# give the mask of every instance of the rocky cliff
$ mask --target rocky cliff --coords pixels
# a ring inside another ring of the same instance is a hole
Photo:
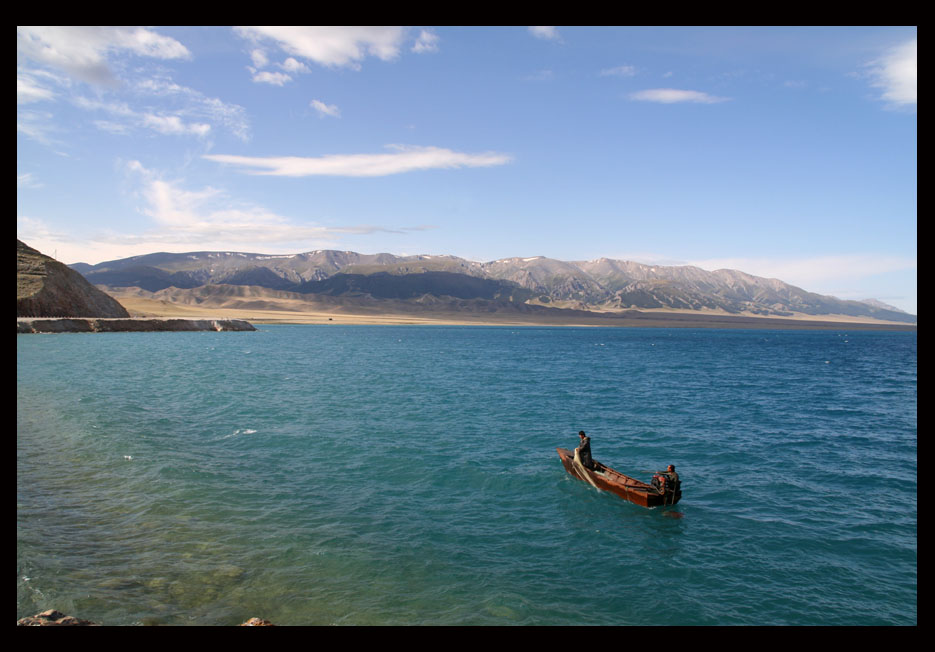
[[[78,317],[101,318],[129,318],[129,314],[120,303],[95,287],[79,273],[17,240],[17,317]]]

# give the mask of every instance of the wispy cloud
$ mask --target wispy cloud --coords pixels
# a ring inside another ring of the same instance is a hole
[[[95,126],[110,133],[127,135],[140,128],[166,135],[196,136],[202,139],[213,132],[213,125],[221,126],[242,140],[248,139],[249,129],[245,110],[239,106],[225,103],[215,98],[207,97],[195,90],[181,86],[165,78],[149,78],[140,81],[129,87],[130,94],[124,94],[130,101],[117,100],[106,98],[93,99],[83,96],[76,96],[72,101],[74,105],[87,111],[107,114],[108,119],[94,121]],[[147,103],[148,110],[140,110],[134,107],[140,97],[150,100],[156,99],[165,105],[165,109],[154,109]]]
[[[526,76],[524,80],[535,82],[547,82],[553,80],[555,76],[553,71],[548,69],[544,69]]]
[[[165,115],[143,114],[142,119],[143,125],[160,133],[170,135],[187,135],[206,136],[210,131],[210,125],[203,123],[185,123],[178,115]]]
[[[197,90],[177,84],[167,77],[157,76],[141,80],[134,85],[133,90],[141,96],[160,99],[173,104],[175,113],[182,119],[205,121],[210,124],[222,127],[243,141],[249,138],[249,122],[246,111],[242,106],[225,102],[217,98],[207,96]]]
[[[163,69],[141,64],[131,68],[126,65],[128,55],[153,58],[159,60],[191,58],[190,53],[180,42],[145,28],[105,27],[19,27],[17,35],[18,54],[17,89],[17,103],[23,108],[52,100],[67,101],[87,111],[107,114],[104,119],[95,116],[91,124],[110,133],[128,135],[139,129],[169,135],[187,135],[203,138],[218,126],[228,130],[242,140],[248,139],[249,125],[244,108],[205,95],[199,91],[175,83]],[[22,112],[18,119],[19,132],[48,143],[48,133],[55,130],[63,133],[75,129],[73,124],[56,124],[55,114],[48,114],[48,125],[34,121],[35,112]],[[91,93],[81,81],[95,84]]]
[[[57,142],[60,132],[60,128],[55,124],[53,115],[47,111],[25,110],[17,110],[17,131],[30,138],[46,145],[51,145]]]
[[[331,176],[370,177],[385,176],[420,170],[494,166],[506,164],[511,161],[510,155],[494,152],[472,154],[457,152],[445,148],[395,145],[390,145],[393,152],[376,154],[330,155],[318,157],[254,157],[230,155],[204,155],[206,159],[225,164],[246,167],[249,174],[299,177],[310,176]]]
[[[667,104],[680,103],[693,103],[712,104],[727,101],[728,98],[714,96],[700,91],[665,88],[651,89],[631,93],[628,97],[632,100]]]
[[[547,40],[561,41],[561,36],[556,27],[554,26],[529,26],[528,30],[534,37]]]
[[[42,184],[37,181],[32,173],[17,174],[17,188],[41,188]]]
[[[52,99],[54,96],[54,92],[46,86],[40,85],[38,81],[31,75],[27,73],[18,71],[17,76],[17,104],[25,104]]]
[[[161,35],[149,28],[137,27],[53,26],[39,27],[17,27],[17,54],[33,61],[62,70],[80,80],[95,84],[115,84],[117,79],[108,60],[109,55],[120,52],[128,52],[138,56],[162,59],[177,59],[190,57],[190,53],[184,45],[174,39]]]
[[[426,53],[437,52],[439,48],[438,44],[440,40],[436,33],[422,29],[415,43],[411,49],[411,51],[419,54]]]
[[[80,97],[75,99],[75,104],[81,108],[90,111],[98,111],[106,113],[117,120],[101,120],[95,121],[95,125],[108,132],[118,134],[127,134],[134,128],[142,128],[166,135],[192,135],[203,138],[211,132],[211,125],[201,122],[186,122],[180,114],[166,113],[140,112],[123,102],[109,102]]]
[[[893,106],[900,107],[917,106],[917,38],[893,48],[880,58],[868,64],[872,78],[872,84],[876,87],[882,89],[882,99]]]
[[[329,105],[319,100],[315,99],[310,102],[310,106],[316,110],[320,117],[340,117],[340,109],[335,105]]]
[[[917,269],[917,259],[912,257],[870,254],[851,254],[849,255],[833,255],[804,258],[765,258],[743,257],[695,260],[689,264],[711,271],[719,269],[732,269],[767,278],[775,278],[814,292],[812,288],[834,282],[859,280],[886,273],[910,271]]]
[[[629,65],[623,65],[601,70],[600,75],[603,76],[632,77],[637,74],[637,70],[635,66]]]
[[[347,247],[341,240],[348,236],[363,236],[376,233],[401,234],[435,228],[427,225],[395,227],[366,224],[330,226],[302,222],[273,212],[262,206],[238,200],[219,188],[209,187],[190,190],[181,179],[170,179],[160,172],[146,168],[138,161],[131,161],[125,167],[140,203],[140,211],[152,220],[152,226],[140,232],[97,231],[91,235],[52,228],[43,220],[28,216],[17,216],[17,238],[50,255],[57,250],[58,259],[66,263],[83,262],[93,263],[158,251],[186,252],[195,249],[254,251],[275,254],[288,254],[322,248]],[[20,175],[18,185],[22,183],[28,175]]]
[[[309,71],[302,61],[307,61],[326,67],[360,69],[362,62],[368,57],[375,57],[384,61],[391,61],[398,57],[407,37],[407,30],[401,27],[377,27],[293,26],[266,27],[260,26],[242,26],[233,28],[236,34],[257,46],[251,52],[253,81],[282,85],[292,80],[294,74]],[[260,69],[270,64],[269,47],[281,51],[288,57],[278,66],[287,72],[260,73]],[[432,33],[422,30],[412,51],[417,52],[433,51],[438,39]]]
[[[297,251],[307,246],[335,243],[340,236],[351,234],[365,234],[377,232],[402,232],[414,229],[359,225],[332,227],[299,223],[288,217],[277,214],[261,206],[237,200],[218,188],[206,187],[196,190],[187,190],[181,180],[172,180],[157,172],[146,168],[137,161],[131,161],[126,168],[139,178],[139,194],[143,201],[142,212],[154,220],[157,228],[142,234],[112,234],[103,240],[127,244],[148,243],[150,247],[170,243],[176,247],[206,246],[224,249],[250,247],[261,244]]]

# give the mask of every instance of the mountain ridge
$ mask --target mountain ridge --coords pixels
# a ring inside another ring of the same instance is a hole
[[[449,255],[424,255],[362,254],[350,251],[318,250],[290,255],[274,255],[240,252],[154,253],[90,265],[81,262],[70,266],[94,284],[116,288],[139,287],[152,293],[171,287],[186,289],[218,284],[259,286],[273,290],[337,296],[367,296],[415,301],[425,296],[494,300],[587,310],[614,311],[641,309],[720,310],[733,314],[787,317],[797,313],[815,316],[837,314],[876,320],[916,323],[916,317],[875,300],[851,301],[810,292],[776,279],[759,277],[737,270],[708,271],[692,266],[662,266],[605,258],[588,261],[562,261],[541,256],[505,258],[487,262],[476,262]]]

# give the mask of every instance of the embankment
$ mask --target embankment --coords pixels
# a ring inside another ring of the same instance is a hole
[[[233,319],[184,319],[134,318],[17,318],[17,333],[55,333],[78,332],[148,332],[171,331],[256,331],[255,327],[245,320]]]

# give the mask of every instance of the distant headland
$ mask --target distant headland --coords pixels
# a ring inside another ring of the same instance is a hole
[[[35,250],[17,240],[17,333],[114,332],[192,331],[251,331],[256,329],[246,321],[235,319],[134,318],[117,300],[92,285],[78,273],[59,262]]]

